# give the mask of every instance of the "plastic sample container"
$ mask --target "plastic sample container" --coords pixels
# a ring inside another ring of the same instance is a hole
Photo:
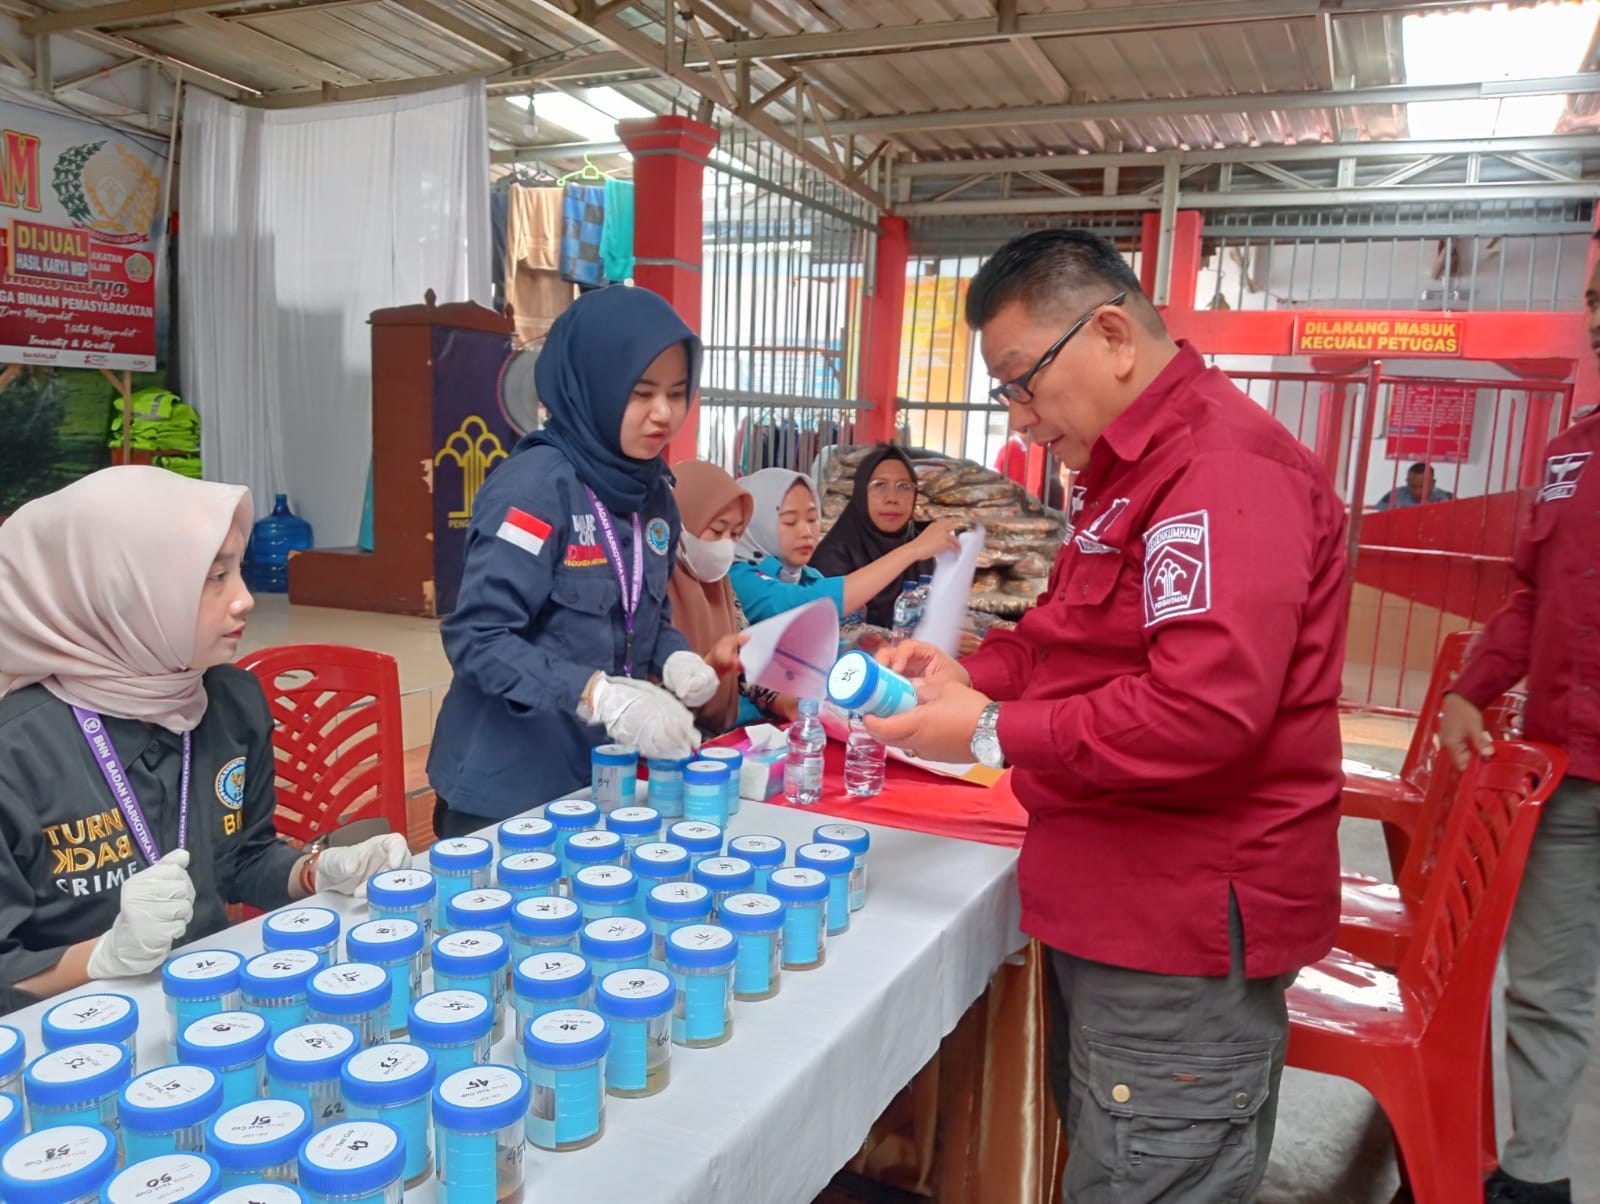
[[[645,900],[652,938],[649,963],[652,968],[664,971],[666,967],[666,941],[669,934],[676,929],[690,924],[708,923],[711,915],[712,899],[710,890],[699,883],[673,882],[653,887]]]
[[[297,1175],[296,1158],[300,1147],[312,1132],[311,1116],[304,1106],[291,1100],[270,1097],[225,1110],[208,1125],[206,1133],[206,1152],[218,1162],[222,1172],[221,1185],[223,1189],[262,1181],[295,1183]]]
[[[131,1071],[137,1075],[137,1034],[140,1018],[137,1003],[127,995],[111,993],[95,993],[76,996],[52,1007],[42,1017],[40,1028],[42,1042],[46,1050],[77,1044],[99,1042],[123,1044],[129,1050]],[[20,1069],[20,1052],[17,1061]]]
[[[390,979],[391,991],[384,1027],[387,1036],[398,1036],[404,1033],[411,1003],[421,992],[424,940],[424,930],[418,922],[402,918],[368,920],[352,928],[346,936],[347,954],[352,962],[372,964],[381,967]]]
[[[744,758],[742,752],[736,749],[721,747],[709,747],[700,749],[698,756],[703,761],[712,761],[726,765],[729,771],[726,787],[727,806],[725,811],[730,818],[740,812],[741,797],[741,783]]]
[[[355,1031],[342,1024],[312,1022],[289,1030],[273,1039],[268,1048],[267,1063],[270,1090],[273,1096],[301,1104],[311,1117],[313,1129],[319,1130],[344,1119],[344,1104],[339,1075],[345,1060],[359,1048]]]
[[[23,1074],[30,1126],[34,1130],[63,1125],[99,1125],[115,1132],[117,1127],[117,1103],[119,1091],[131,1078],[132,1060],[125,1045],[97,1042],[69,1046],[43,1053],[28,1064]]]
[[[0,1151],[4,1150],[8,1145],[22,1135],[25,1128],[25,1111],[20,1097],[9,1093],[0,1093]]]
[[[627,856],[631,859],[633,850],[644,844],[659,842],[664,818],[654,806],[635,806],[615,810],[604,816],[605,829],[622,836]]]
[[[825,963],[828,922],[829,878],[815,869],[793,867],[774,871],[769,878],[769,893],[785,904],[782,967],[786,970],[807,970],[819,967]]]
[[[524,1136],[530,1096],[530,1081],[522,1072],[505,1066],[493,1065],[456,1073],[440,1082],[433,1093],[439,1204],[483,1204],[521,1199],[524,1176]]]
[[[494,1020],[492,1041],[499,1041],[505,1032],[505,999],[510,961],[510,944],[504,937],[490,931],[469,930],[448,933],[434,941],[434,984],[438,991],[458,990],[476,992],[489,1000]]]
[[[585,923],[620,916],[639,917],[638,888],[639,880],[632,870],[610,864],[589,866],[577,870],[572,881],[573,899],[579,904]]]
[[[20,1031],[12,1026],[0,1024],[0,1091],[21,1098],[22,1092],[22,1072],[26,1057],[26,1044]]]
[[[851,912],[860,911],[864,906],[867,898],[868,880],[867,867],[871,841],[868,829],[852,824],[835,823],[818,826],[813,835],[814,842],[829,843],[844,847],[852,853],[854,861],[850,879],[848,904]]]
[[[878,663],[862,651],[849,651],[836,661],[827,678],[827,690],[830,700],[841,709],[851,713],[886,718],[911,710],[917,705],[915,687],[908,678]]]
[[[527,957],[519,962],[513,973],[516,1018],[515,1041],[517,1064],[525,1069],[522,1038],[532,1020],[550,1011],[592,1008],[593,976],[586,958],[572,953],[553,953]]]
[[[353,1054],[341,1069],[341,1083],[349,1120],[378,1120],[391,1124],[403,1135],[406,1154],[404,1174],[407,1189],[421,1184],[432,1171],[432,1154],[430,1098],[437,1079],[435,1060],[426,1049],[410,1043],[385,1043]]]
[[[176,1057],[178,1034],[195,1020],[220,1012],[238,1010],[241,1001],[240,986],[243,957],[229,950],[203,950],[181,954],[168,960],[160,973],[166,1002],[168,1058]]]
[[[463,891],[454,896],[448,905],[448,932],[475,931],[494,932],[509,941],[511,913],[516,901],[509,891],[494,886]]]
[[[709,859],[700,863],[693,871],[693,880],[712,892],[712,921],[716,923],[724,900],[730,895],[748,891],[754,889],[755,869],[749,862],[739,857],[723,856]]]
[[[604,1130],[605,1102],[604,1069],[610,1034],[606,1021],[597,1012],[574,1009],[549,1013],[533,1022],[523,1038],[531,1088],[525,1126],[527,1141],[544,1150],[563,1151],[583,1148],[599,1140]]]
[[[693,820],[684,820],[669,825],[666,839],[687,851],[690,859],[690,871],[703,860],[722,855],[724,833],[722,828],[714,824]]]
[[[299,1182],[312,1204],[401,1204],[404,1188],[405,1151],[403,1135],[393,1125],[380,1121],[344,1121],[315,1133],[300,1150],[298,1160]]]
[[[718,761],[695,760],[684,769],[684,798],[683,815],[685,821],[697,821],[725,829],[728,821],[727,796],[729,768]]]
[[[117,1170],[118,1152],[115,1135],[106,1127],[75,1124],[34,1132],[18,1139],[0,1153],[0,1198],[11,1204],[98,1204],[100,1191]]]
[[[531,852],[552,852],[556,841],[556,831],[554,825],[547,819],[541,816],[526,815],[513,818],[502,822],[497,829],[497,841],[502,858],[513,854]]]
[[[307,988],[308,1024],[327,1023],[345,1025],[355,1033],[358,1048],[367,1048],[388,1041],[390,1028],[390,1005],[394,986],[386,968],[377,964],[362,962],[347,962],[324,968],[314,975]]]
[[[829,881],[828,920],[828,936],[835,936],[848,931],[850,924],[850,905],[851,883],[855,859],[850,850],[841,845],[823,842],[803,845],[795,853],[795,867],[812,869],[824,874]]]
[[[449,932],[448,909],[450,901],[463,891],[489,887],[494,857],[494,847],[486,838],[467,836],[436,841],[430,848],[429,865],[437,883],[436,924],[439,932]]]
[[[691,873],[691,860],[687,850],[678,845],[664,842],[656,842],[639,845],[630,853],[629,866],[640,879],[640,894],[647,897],[650,889],[655,885],[674,882],[689,882]]]
[[[256,956],[245,963],[240,976],[241,1007],[263,1016],[273,1037],[306,1021],[306,986],[311,978],[324,964],[323,956],[311,949],[285,949]]]
[[[368,884],[368,903],[370,919],[404,919],[420,924],[423,930],[423,966],[428,968],[432,942],[436,935],[437,881],[431,871],[415,868],[382,871],[371,877]]]
[[[596,1009],[610,1027],[611,1040],[605,1063],[605,1083],[608,1094],[626,1099],[656,1095],[670,1083],[672,1017],[678,988],[667,974],[650,969],[612,972],[596,988]]]
[[[221,1077],[209,1067],[177,1064],[149,1071],[127,1082],[119,1093],[118,1114],[125,1162],[132,1163],[161,1155],[204,1151],[205,1126],[222,1110],[224,1101]]]
[[[101,1193],[102,1204],[210,1204],[220,1181],[220,1168],[214,1160],[200,1152],[185,1152],[155,1156],[136,1161],[129,1157],[127,1167],[112,1177]]]
[[[497,862],[496,879],[500,888],[508,892],[516,904],[530,898],[559,895],[562,872],[559,859],[551,852],[540,850],[513,853]]]
[[[758,893],[766,893],[771,871],[783,867],[787,858],[787,846],[783,840],[774,836],[755,834],[736,837],[728,842],[727,855],[738,857],[750,863],[755,873],[752,889]]]
[[[580,905],[572,899],[551,896],[526,899],[513,908],[512,925],[513,957],[519,961],[534,954],[556,952],[576,952],[579,934],[583,924]]]
[[[580,799],[563,799],[550,802],[545,809],[545,817],[555,826],[557,835],[554,850],[562,865],[562,876],[564,881],[570,879],[571,867],[567,857],[567,845],[572,835],[597,828],[601,821],[601,811],[595,803]]]
[[[722,904],[719,922],[734,934],[738,947],[733,989],[735,1000],[750,1002],[768,999],[778,994],[781,986],[782,936],[785,910],[782,902],[769,894],[750,892],[729,896]]]
[[[580,936],[580,951],[587,960],[595,977],[600,979],[617,970],[647,968],[651,945],[651,930],[643,921],[632,917],[616,917],[585,924]]]
[[[649,776],[648,785],[648,797],[650,805],[666,820],[681,818],[684,814],[685,798],[683,772],[693,758],[651,758],[647,762]]]
[[[639,756],[637,750],[618,744],[602,744],[591,749],[591,792],[593,800],[603,813],[621,807],[633,807],[637,794],[638,768]]]
[[[666,954],[668,971],[675,981],[677,992],[672,1026],[674,1043],[691,1048],[707,1048],[722,1044],[731,1037],[733,1026],[732,1004],[734,969],[738,951],[737,941],[731,931],[718,925],[696,924],[677,929],[668,936]]]
[[[247,1184],[227,1188],[212,1198],[209,1204],[308,1204],[308,1198],[295,1183],[254,1181]]]
[[[273,1035],[265,1016],[242,1010],[215,1014],[193,1022],[179,1036],[179,1059],[183,1064],[208,1067],[216,1072],[221,1081],[222,1097],[221,1108],[228,1108],[263,1096],[266,1092],[265,1054]]]
[[[621,836],[617,833],[603,830],[591,830],[572,834],[566,843],[565,860],[570,894],[570,884],[579,872],[585,868],[596,866],[623,866],[627,859],[627,852]]]
[[[261,930],[262,944],[267,951],[277,951],[293,949],[310,950],[319,956],[323,965],[330,965],[337,961],[337,948],[340,931],[340,918],[334,911],[318,907],[295,907],[276,912],[266,917]]]
[[[476,992],[444,989],[423,995],[413,1005],[407,1022],[411,1042],[429,1051],[435,1061],[437,1074],[441,1076],[488,1062],[495,1013],[488,998]]]

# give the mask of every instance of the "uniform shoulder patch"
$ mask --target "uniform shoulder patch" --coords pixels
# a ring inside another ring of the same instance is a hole
[[[217,799],[226,807],[237,810],[242,807],[245,795],[246,759],[241,755],[227,762],[218,773],[215,780],[215,791]]]
[[[552,530],[550,524],[525,511],[515,507],[509,507],[496,533],[498,538],[510,543],[535,556],[541,553]]]
[[[652,551],[658,555],[666,555],[670,539],[670,526],[665,519],[658,517],[652,519],[649,523],[646,530],[646,539]]]
[[[1211,589],[1209,551],[1209,511],[1201,510],[1160,521],[1145,532],[1144,607],[1146,628],[1176,616],[1205,613],[1211,607]]]
[[[1592,453],[1587,451],[1547,457],[1545,477],[1537,498],[1538,503],[1568,498],[1575,494],[1578,482]]]

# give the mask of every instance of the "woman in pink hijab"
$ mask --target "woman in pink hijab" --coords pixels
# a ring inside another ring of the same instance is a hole
[[[288,846],[276,836],[272,718],[254,675],[232,666],[253,602],[240,573],[253,512],[248,489],[191,480],[155,467],[124,466],[102,470],[23,507],[0,527],[0,980],[38,997],[98,979],[148,973],[161,965],[173,947],[224,928],[228,902],[272,909],[318,890],[361,892],[371,873],[410,862],[404,838],[393,834],[312,856]]]

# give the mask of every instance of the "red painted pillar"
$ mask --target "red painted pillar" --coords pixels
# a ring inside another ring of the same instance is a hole
[[[1582,354],[1577,357],[1574,385],[1573,403],[1571,408],[1574,412],[1600,403],[1600,364],[1594,354]],[[1600,257],[1600,244],[1591,238],[1587,246],[1587,266],[1591,276]],[[1600,233],[1600,207],[1596,207],[1594,218],[1596,230]],[[1581,308],[1573,320],[1580,322],[1587,320]]]
[[[1330,477],[1336,484],[1340,478],[1340,467],[1344,445],[1344,425],[1348,396],[1348,385],[1341,380],[1323,386],[1319,407],[1315,451],[1326,467]]]
[[[863,414],[860,426],[863,442],[893,442],[897,429],[896,399],[900,378],[900,359],[905,300],[906,273],[909,256],[908,224],[905,218],[886,216],[880,217],[871,293],[863,297],[860,348],[860,397],[873,403],[873,409]]]
[[[714,127],[680,115],[619,121],[616,133],[634,157],[633,171],[636,193],[634,242],[635,252],[634,282],[663,296],[694,331],[701,332],[702,304],[703,172],[720,135]],[[666,455],[670,464],[697,457],[698,406],[694,407],[681,431],[670,443]]]
[[[1551,431],[1551,420],[1557,398],[1556,394],[1529,390],[1528,395],[1528,406],[1522,441],[1518,484],[1522,489],[1543,484],[1545,456]],[[1579,363],[1580,380],[1583,371]]]
[[[1168,303],[1163,311],[1187,311],[1195,308],[1202,249],[1202,223],[1200,211],[1182,210],[1175,215]],[[1140,275],[1141,285],[1147,295],[1154,298],[1160,242],[1160,214],[1152,212],[1143,215],[1141,231],[1141,254]]]

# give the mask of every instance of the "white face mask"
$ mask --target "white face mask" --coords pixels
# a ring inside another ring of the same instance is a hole
[[[722,580],[728,573],[735,557],[735,541],[728,539],[704,540],[685,531],[681,533],[679,554],[680,558],[697,580],[709,584]]]

